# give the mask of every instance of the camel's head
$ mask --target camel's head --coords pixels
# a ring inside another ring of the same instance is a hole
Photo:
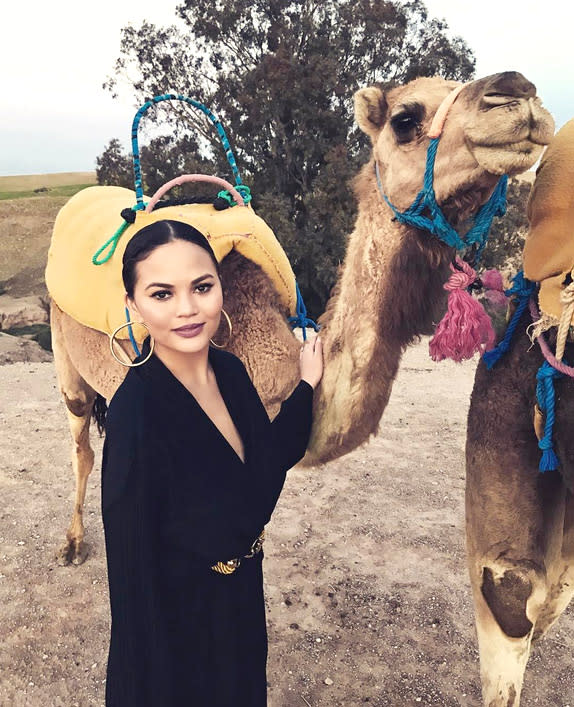
[[[474,81],[464,86],[448,112],[439,143],[434,172],[434,187],[437,200],[453,225],[465,219],[487,200],[500,175],[517,175],[533,166],[552,137],[554,130],[554,121],[536,94],[536,87],[517,72],[505,72]],[[405,85],[385,91],[377,86],[361,89],[355,95],[355,114],[359,127],[372,139],[373,156],[379,165],[383,190],[392,203],[402,210],[411,204],[422,186],[429,140],[428,132],[435,114],[446,96],[460,84],[435,77],[416,79]]]

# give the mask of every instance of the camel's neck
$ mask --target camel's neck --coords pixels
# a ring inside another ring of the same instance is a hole
[[[365,166],[355,182],[359,199],[359,209],[354,231],[350,237],[342,273],[322,319],[325,360],[325,372],[320,386],[315,395],[315,423],[307,461],[311,463],[321,463],[347,452],[364,442],[377,429],[380,418],[387,404],[403,350],[418,335],[429,332],[445,301],[445,293],[442,286],[447,277],[445,269],[449,253],[430,236],[412,231],[392,220],[392,214],[378,192],[371,163]]]

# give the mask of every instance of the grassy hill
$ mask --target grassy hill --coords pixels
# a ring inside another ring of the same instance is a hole
[[[96,172],[61,173],[11,176],[0,177],[0,293],[5,292],[15,296],[25,296],[31,294],[45,295],[44,271],[54,222],[59,210],[73,194],[86,187],[96,184]]]
[[[66,202],[68,197],[45,197],[23,198],[0,201],[0,291],[5,291],[14,296],[25,296],[31,294],[45,294],[44,272],[53,225],[58,211]]]
[[[96,177],[95,172],[67,172],[65,173],[7,176],[0,177],[0,200],[27,198],[37,198],[49,196],[54,197],[69,197],[83,188],[96,184]]]

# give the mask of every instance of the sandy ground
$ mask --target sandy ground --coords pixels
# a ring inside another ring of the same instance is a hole
[[[366,446],[320,470],[293,469],[268,531],[265,566],[270,641],[269,676],[269,707],[435,706],[480,705],[478,663],[470,591],[465,568],[463,512],[465,423],[475,364],[432,364],[423,343],[406,354],[379,435]],[[53,557],[63,538],[74,496],[65,413],[57,392],[53,367],[51,363],[17,363],[0,367],[0,429],[3,458],[0,471],[0,705],[40,707],[103,706],[105,666],[109,624],[104,551],[99,506],[99,461],[90,479],[85,515],[91,555],[82,567],[58,567]],[[570,609],[531,656],[522,705],[564,707],[574,703],[574,610]],[[94,437],[98,460],[102,442]]]

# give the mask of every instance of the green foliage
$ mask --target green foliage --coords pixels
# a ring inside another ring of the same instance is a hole
[[[49,324],[35,324],[19,327],[15,327],[5,330],[4,333],[14,336],[25,336],[35,341],[46,351],[52,351],[51,334],[51,330]]]
[[[120,186],[128,188],[133,188],[132,164],[131,158],[123,153],[121,144],[118,138],[112,138],[103,153],[96,158],[96,175],[98,184]]]
[[[496,219],[493,224],[489,238],[481,259],[481,268],[486,269],[494,268],[516,272],[521,268],[521,256],[528,225],[526,213],[526,208],[531,185],[528,181],[512,178],[508,182],[507,201],[508,205],[506,213],[501,219]]]
[[[270,224],[289,255],[311,314],[317,316],[323,309],[345,251],[345,237],[352,227],[356,205],[348,182],[366,156],[367,140],[353,124],[352,95],[359,88],[379,81],[405,82],[417,76],[440,74],[446,78],[469,79],[474,71],[474,57],[462,39],[448,37],[446,24],[429,18],[422,0],[401,1],[369,0],[257,0],[250,3],[229,3],[222,0],[186,0],[176,9],[180,27],[159,28],[145,21],[140,27],[128,26],[122,32],[121,55],[107,87],[114,93],[118,78],[130,81],[136,99],[143,103],[148,97],[172,90],[193,97],[217,111],[231,139],[245,183],[252,187],[254,209]],[[230,177],[223,152],[212,147],[216,142],[215,133],[203,116],[185,105],[169,105],[169,120],[176,138],[151,141],[148,165],[141,152],[147,188],[187,170],[189,160],[195,159],[202,172]],[[98,162],[99,183],[123,183],[126,163],[112,143]],[[151,120],[165,119],[166,104],[156,107]]]

